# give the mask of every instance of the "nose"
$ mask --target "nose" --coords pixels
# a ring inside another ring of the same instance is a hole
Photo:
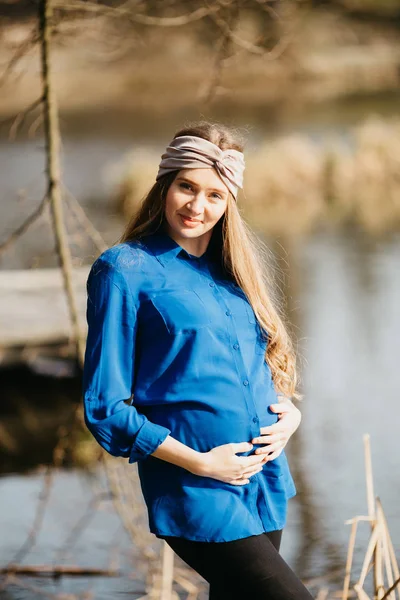
[[[203,191],[198,191],[197,193],[193,194],[192,198],[186,205],[190,211],[194,216],[199,215],[203,213],[206,200],[205,195]]]

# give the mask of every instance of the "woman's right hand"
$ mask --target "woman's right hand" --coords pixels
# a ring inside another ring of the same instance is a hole
[[[262,470],[262,466],[269,458],[264,455],[236,456],[237,452],[244,452],[252,449],[253,445],[247,442],[241,442],[239,443],[230,443],[221,445],[201,454],[200,466],[196,474],[213,478],[228,483],[235,485],[243,485],[249,483],[251,476]]]

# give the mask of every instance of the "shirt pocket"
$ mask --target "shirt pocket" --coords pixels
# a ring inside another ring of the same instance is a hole
[[[153,305],[163,320],[168,332],[172,334],[183,333],[192,333],[211,325],[211,320],[205,304],[198,294],[194,290],[182,289],[177,290],[166,290],[160,293],[154,295],[150,298]]]

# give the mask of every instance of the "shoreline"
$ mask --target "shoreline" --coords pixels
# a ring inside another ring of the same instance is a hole
[[[59,45],[55,39],[53,58],[55,87],[61,112],[72,114],[100,110],[144,111],[151,110],[160,115],[190,107],[197,112],[227,106],[263,106],[267,109],[280,105],[300,106],[306,104],[312,107],[320,103],[373,94],[398,92],[400,88],[400,44],[396,27],[392,24],[354,22],[334,12],[316,11],[296,23],[292,37],[282,53],[274,59],[267,51],[263,55],[239,50],[223,60],[221,75],[211,101],[207,101],[215,58],[212,48],[199,42],[192,30],[175,28],[171,34],[156,28],[148,29],[135,47],[118,59],[113,55],[118,42],[99,41],[98,25],[96,19],[84,18],[84,25],[77,24],[73,39],[66,23],[66,41]],[[15,66],[14,70],[3,83],[0,98],[0,116],[10,116],[32,104],[40,95],[40,69],[38,48],[30,50]],[[5,69],[18,45],[26,42],[33,20],[2,27],[0,40],[1,70]]]

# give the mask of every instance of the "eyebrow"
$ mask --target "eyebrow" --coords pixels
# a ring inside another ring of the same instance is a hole
[[[194,186],[199,185],[187,178],[182,176],[180,176],[176,178],[177,182],[179,180],[184,181]],[[226,191],[219,188],[209,188],[210,191],[215,191],[223,195],[227,192]]]

